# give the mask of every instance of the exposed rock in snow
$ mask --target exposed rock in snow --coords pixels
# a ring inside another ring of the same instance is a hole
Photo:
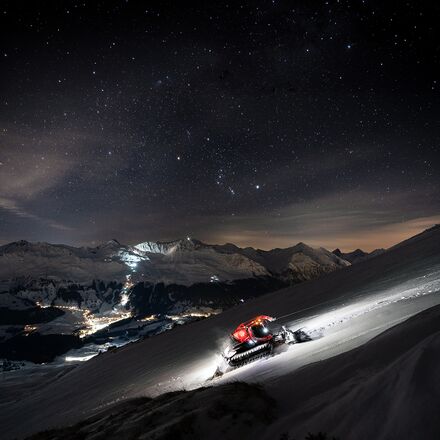
[[[0,292],[0,308],[5,308],[13,310],[23,310],[34,306],[36,302],[18,296],[11,293],[7,291],[3,292]]]
[[[160,254],[169,255],[174,253],[178,251],[186,251],[207,248],[210,246],[203,244],[201,241],[194,239],[189,238],[176,240],[168,242],[153,242],[149,241],[138,244],[134,246],[138,250],[149,253],[156,253]]]

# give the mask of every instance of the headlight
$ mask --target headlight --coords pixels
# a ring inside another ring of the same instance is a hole
[[[235,350],[234,350],[229,347],[228,347],[224,350],[223,355],[224,357],[229,358],[233,356],[235,354]]]

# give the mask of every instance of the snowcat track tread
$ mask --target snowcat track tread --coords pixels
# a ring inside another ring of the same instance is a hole
[[[267,343],[261,346],[260,346],[258,350],[252,349],[248,351],[234,356],[228,361],[228,365],[233,368],[238,368],[255,361],[260,359],[268,357],[272,354],[273,348],[272,344]]]

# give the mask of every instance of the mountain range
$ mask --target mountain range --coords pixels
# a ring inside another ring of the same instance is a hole
[[[95,279],[123,282],[127,275],[136,276],[139,280],[156,283],[188,285],[213,281],[227,281],[264,276],[274,276],[289,281],[302,281],[347,265],[345,259],[322,248],[315,249],[303,243],[284,249],[275,249],[266,251],[250,248],[241,248],[232,244],[218,245],[209,245],[197,240],[188,238],[169,242],[145,242],[132,246],[121,244],[115,239],[96,247],[74,247],[65,245],[22,241],[14,242],[0,247],[0,279],[33,278],[43,278],[88,283]]]
[[[166,311],[176,303],[188,302],[206,305],[214,304],[223,308],[248,298],[292,284],[311,279],[328,272],[350,265],[348,261],[323,248],[315,249],[303,243],[284,249],[262,250],[238,247],[232,244],[209,245],[190,238],[168,242],[144,242],[133,246],[120,244],[116,239],[95,247],[74,247],[65,245],[22,241],[14,242],[0,247],[0,307],[27,308],[31,302],[45,306],[75,306],[87,309],[95,313],[103,313],[120,304],[135,309],[136,313],[156,313]]]

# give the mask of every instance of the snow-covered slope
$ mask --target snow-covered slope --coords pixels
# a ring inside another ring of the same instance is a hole
[[[32,243],[25,241],[14,242],[0,247],[0,279],[23,278],[29,279],[48,278],[73,281],[81,283],[88,283],[95,279],[112,280],[121,281],[130,271],[130,265],[147,259],[142,255],[138,255],[130,249],[113,240],[95,248],[77,248],[69,246],[44,243]]]
[[[273,400],[259,387],[243,383],[234,383],[215,388],[202,388],[188,392],[184,391],[166,394],[153,399],[143,398],[133,399],[111,408],[105,409],[99,414],[79,424],[63,429],[38,434],[31,440],[61,440],[94,439],[101,440],[140,439],[169,440],[173,439],[187,440],[215,438],[221,435],[222,440],[246,439],[260,437],[261,433],[275,418],[276,411]]]
[[[215,387],[168,393],[152,399],[132,399],[108,408],[87,420],[71,427],[37,435],[35,440],[56,440],[62,438],[97,438],[101,435],[110,440],[122,438],[140,439],[149,438],[160,440],[178,437],[182,439],[202,438],[247,439],[258,437],[269,440],[286,438],[304,439],[309,432],[326,432],[348,440],[436,439],[440,437],[440,422],[437,415],[440,404],[440,382],[438,378],[440,363],[440,305],[427,310],[390,329],[359,348],[288,374],[269,384],[264,389],[241,382],[232,381]]]
[[[257,250],[252,248],[248,248],[241,250],[243,254],[264,266],[273,274],[279,275],[289,280],[298,281],[310,280],[322,274],[350,265],[349,262],[337,256],[323,248],[313,248],[301,242],[295,246],[284,249],[274,249],[269,251]]]
[[[167,284],[173,284],[190,285],[196,283],[209,282],[213,280],[220,281],[227,281],[239,279],[252,278],[258,276],[269,276],[270,274],[264,266],[238,252],[218,252],[214,246],[207,245],[193,239],[187,239],[166,243],[153,243],[149,242],[136,245],[135,248],[147,254],[150,261],[148,265],[149,270],[148,281],[163,282]]]
[[[435,439],[440,438],[440,422],[437,415],[440,404],[440,382],[438,372],[440,365],[440,305],[419,314],[381,334],[366,344],[352,351],[313,365],[283,377],[281,381],[268,387],[269,394],[275,395],[282,409],[280,418],[268,431],[266,438],[277,438],[280,432],[290,432],[294,438],[300,438],[312,429],[333,433],[343,439],[352,440]]]
[[[330,358],[361,346],[384,331],[420,312],[440,304],[440,228],[436,227],[383,254],[316,279],[263,296],[216,316],[137,343],[128,345],[117,351],[96,357],[19,401],[6,403],[1,407],[0,420],[5,438],[21,435],[61,424],[65,425],[77,421],[125,398],[147,395],[157,395],[167,391],[200,386],[213,372],[225,336],[238,323],[258,314],[265,313],[280,317],[280,322],[293,328],[304,326],[316,337],[312,342],[296,345],[272,358],[255,363],[229,373],[216,383],[220,384],[238,380],[263,383],[271,394],[282,403],[285,416],[290,418],[288,409],[301,404],[301,398],[294,395],[294,387],[289,377],[307,365]],[[300,385],[313,397],[316,377],[312,375]],[[374,369],[376,359],[383,351],[370,350],[365,362]],[[347,393],[344,382],[336,382],[331,385],[340,398]],[[308,413],[307,418],[326,407],[317,399],[314,411]],[[347,429],[351,426],[348,417],[342,411],[337,418],[347,421]],[[383,400],[388,409],[394,405],[392,397]],[[344,357],[341,362],[333,366],[333,371],[344,368]],[[375,399],[368,399],[365,405],[374,406]],[[324,371],[319,370],[320,382],[325,378]],[[300,428],[319,430],[314,419],[315,426]],[[358,380],[368,382],[367,373]],[[367,438],[347,436],[347,440]],[[344,406],[352,401],[347,396]]]

